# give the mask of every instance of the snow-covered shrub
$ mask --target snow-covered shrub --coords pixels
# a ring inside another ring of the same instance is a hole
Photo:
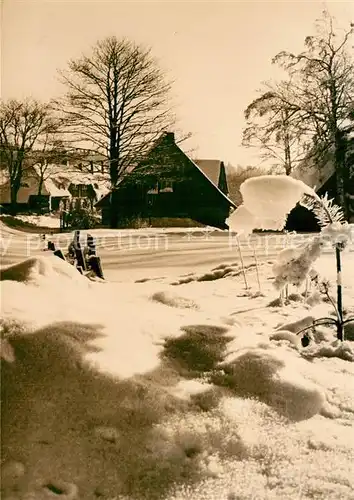
[[[285,227],[287,216],[304,195],[314,193],[313,190],[301,181],[293,179],[284,175],[275,176],[271,175],[266,175],[248,179],[242,184],[240,189],[243,199],[243,203],[232,213],[227,222],[229,226],[230,230],[240,233],[249,234],[255,229],[281,230]]]
[[[68,228],[77,229],[89,229],[93,228],[97,226],[99,221],[97,214],[91,209],[91,207],[79,204],[75,204],[68,211],[66,220]]]
[[[281,290],[289,284],[299,286],[305,281],[312,268],[312,264],[320,255],[322,247],[328,242],[332,243],[336,253],[337,279],[337,303],[335,307],[337,319],[331,323],[336,325],[338,339],[343,340],[343,325],[352,319],[344,321],[342,303],[341,266],[341,253],[350,239],[350,226],[346,223],[341,207],[337,206],[327,196],[319,197],[314,190],[301,181],[284,175],[276,176],[267,175],[249,179],[242,184],[240,189],[243,199],[243,203],[227,220],[230,230],[238,233],[249,234],[255,229],[282,230],[285,226],[290,211],[299,203],[314,214],[321,228],[321,234],[302,247],[283,250],[279,255],[277,261],[273,267],[275,278],[274,284],[276,288]]]
[[[346,223],[335,222],[326,226],[322,228],[321,233],[323,240],[331,242],[333,246],[340,245],[343,250],[348,243],[351,237],[351,233],[350,224]]]
[[[279,290],[283,288],[285,285],[290,284],[298,287],[305,282],[315,260],[320,256],[322,248],[324,244],[323,240],[319,237],[315,237],[313,240],[301,247],[291,248],[283,250],[278,256],[277,260],[273,266],[273,272],[275,276],[274,284],[275,288]]]

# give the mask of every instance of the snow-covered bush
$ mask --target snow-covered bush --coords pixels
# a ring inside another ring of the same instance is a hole
[[[350,225],[347,223],[334,222],[336,223],[329,224],[322,229],[321,233],[323,240],[327,240],[331,242],[334,246],[339,245],[344,249],[348,243],[351,237],[351,232]]]
[[[243,203],[232,213],[227,222],[231,231],[234,231],[238,233],[249,234],[255,229],[282,230],[285,226],[287,217],[290,212],[305,194],[311,195],[314,191],[301,181],[293,179],[284,175],[275,176],[271,175],[266,175],[248,179],[242,184],[240,189],[243,199]]]
[[[276,261],[273,266],[273,272],[275,276],[274,284],[275,288],[279,290],[288,284],[290,284],[298,287],[305,281],[311,270],[313,262],[320,256],[321,250],[324,244],[323,240],[319,237],[316,237],[302,247],[288,248],[280,252]]]
[[[99,219],[95,212],[90,207],[80,203],[78,203],[71,206],[67,214],[66,218],[66,222],[68,227],[74,229],[90,229],[95,227],[98,225]]]
[[[227,221],[231,231],[243,234],[249,234],[255,229],[281,230],[285,227],[288,215],[298,203],[312,212],[315,216],[321,228],[320,234],[301,247],[285,249],[279,255],[273,267],[275,278],[274,284],[277,289],[282,289],[289,284],[300,286],[306,279],[312,268],[312,264],[320,256],[322,247],[329,242],[334,246],[336,254],[337,278],[337,303],[335,307],[337,318],[335,322],[338,339],[343,340],[343,328],[344,324],[342,302],[341,267],[341,252],[347,244],[350,238],[350,227],[345,221],[342,209],[326,196],[319,197],[314,190],[301,181],[284,175],[276,176],[266,175],[255,178],[248,179],[242,184],[240,189],[243,199],[243,204],[237,208]]]

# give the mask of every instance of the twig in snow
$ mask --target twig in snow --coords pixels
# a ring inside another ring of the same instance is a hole
[[[253,247],[253,254],[256,266],[256,271],[258,286],[260,294],[261,292],[261,286],[259,272],[259,268],[257,256],[255,247]]]
[[[249,289],[247,279],[246,272],[244,264],[243,259],[241,248],[238,236],[237,237],[237,243],[240,259],[245,285],[246,290],[248,290]]]

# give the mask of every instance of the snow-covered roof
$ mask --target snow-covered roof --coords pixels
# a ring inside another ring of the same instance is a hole
[[[197,159],[193,160],[204,173],[213,183],[214,185],[218,186],[219,184],[219,180],[221,167],[222,165],[222,161],[213,159]]]
[[[78,184],[91,185],[95,192],[97,201],[108,192],[110,185],[106,175],[99,173],[94,173],[84,172],[74,167],[55,164],[49,164],[45,169],[43,186],[42,187],[42,194],[54,197],[72,197],[68,187],[72,184]],[[36,195],[38,192],[38,181],[40,177],[40,168],[38,164],[25,170],[22,180],[22,184],[18,194],[18,203],[27,203],[30,195]],[[6,169],[0,169],[0,189],[1,201],[4,203],[10,203],[10,192],[9,179]]]
[[[220,169],[222,162],[219,160],[193,160],[187,156],[187,155],[176,143],[174,139],[174,134],[164,132],[160,137],[153,145],[150,149],[146,156],[148,157],[151,152],[161,141],[167,137],[171,140],[172,138],[175,147],[186,156],[189,160],[202,175],[208,180],[210,184],[212,184],[222,197],[228,202],[231,207],[236,208],[236,206],[232,200],[219,188],[219,179]],[[105,196],[99,200],[101,202],[110,195],[111,190],[107,190],[107,192]],[[118,183],[118,186],[125,178],[125,176],[122,176]],[[197,163],[204,162],[204,169]],[[129,171],[125,171],[128,174],[135,169],[131,167]],[[211,175],[208,175],[207,170],[209,170]],[[101,206],[101,204],[97,206]]]
[[[314,188],[319,189],[330,179],[334,172],[334,166],[332,161],[330,159],[324,166],[320,166],[312,160],[304,160],[292,173],[291,175],[294,179],[301,180],[309,186]]]
[[[107,175],[100,173],[92,173],[85,171],[83,171],[78,168],[74,166],[66,166],[55,164],[51,164],[46,167],[45,176],[47,178],[51,178],[57,184],[61,184],[67,187],[71,184],[84,184],[103,183],[107,183]],[[39,166],[36,164],[33,168],[35,169],[38,176],[40,173]]]
[[[56,184],[55,180],[49,178],[49,179],[45,180],[44,183],[45,187],[49,194],[53,197],[71,197],[71,193],[67,189]]]
[[[98,201],[102,199],[105,195],[109,193],[109,187],[107,186],[108,187],[95,188],[95,186],[93,186],[93,189],[96,195],[96,200]]]

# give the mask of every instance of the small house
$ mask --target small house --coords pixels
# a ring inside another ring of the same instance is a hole
[[[45,166],[45,171],[37,165],[32,166],[25,169],[22,176],[20,188],[17,195],[17,208],[21,210],[38,210],[43,212],[56,211],[69,205],[70,201],[75,201],[76,199],[85,200],[92,206],[108,191],[107,175],[97,171],[93,173],[84,171],[74,166],[65,166],[54,164],[50,164]],[[0,197],[2,206],[9,206],[11,202],[10,183],[3,169],[2,181],[0,187]]]
[[[208,225],[222,229],[227,229],[226,221],[231,211],[236,208],[234,204],[228,197],[228,189],[224,163],[217,160],[192,160],[176,143],[174,133],[164,133],[153,145],[146,157],[120,179],[119,184],[95,205],[102,210],[102,223],[117,227],[123,227],[129,221],[135,220],[168,219],[170,225],[177,225],[173,222],[184,219],[192,220],[197,224]]]

